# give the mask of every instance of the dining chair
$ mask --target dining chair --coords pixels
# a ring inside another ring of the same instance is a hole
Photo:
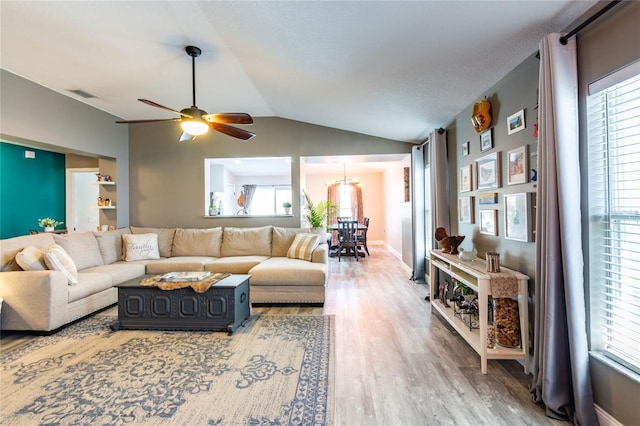
[[[357,239],[359,243],[359,245],[363,247],[367,255],[370,255],[369,252],[367,244],[367,233],[369,225],[370,221],[370,218],[366,217],[363,219],[363,223],[367,228],[367,229],[361,230],[358,231],[357,235]]]
[[[339,235],[338,248],[338,257],[340,262],[343,252],[347,255],[351,249],[356,258],[356,261],[359,261],[359,256],[357,234],[357,221],[343,221],[339,223],[338,231]]]

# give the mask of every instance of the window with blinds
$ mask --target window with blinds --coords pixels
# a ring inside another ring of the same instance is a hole
[[[640,374],[640,63],[636,63],[591,85],[587,100],[588,118],[588,143],[589,225],[590,229],[589,246],[590,304],[592,349],[596,350]]]

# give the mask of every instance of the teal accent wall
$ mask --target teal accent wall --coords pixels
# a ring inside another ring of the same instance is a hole
[[[66,195],[65,186],[65,155],[2,142],[0,142],[0,238],[7,238],[29,234],[29,229],[38,229],[38,219],[48,217],[64,222],[65,218]],[[35,151],[35,159],[25,158],[25,151]]]

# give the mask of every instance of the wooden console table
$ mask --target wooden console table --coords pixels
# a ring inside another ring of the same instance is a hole
[[[455,255],[445,254],[440,250],[431,250],[429,259],[430,263],[430,290],[431,298],[430,309],[432,314],[436,310],[481,357],[481,370],[483,374],[487,374],[487,359],[523,359],[524,373],[529,374],[529,364],[528,349],[529,345],[528,328],[528,321],[527,284],[529,277],[519,272],[511,270],[501,266],[500,271],[512,274],[516,277],[518,284],[518,303],[521,338],[521,348],[509,348],[497,346],[493,348],[487,348],[488,324],[488,303],[491,292],[491,277],[486,271],[486,264],[484,259],[477,258],[472,261],[462,261]],[[439,289],[438,270],[463,283],[478,294],[479,318],[479,329],[470,330],[469,326],[453,313],[453,307],[446,307],[436,298]]]

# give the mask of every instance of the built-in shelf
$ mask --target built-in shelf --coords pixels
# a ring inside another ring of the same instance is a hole
[[[112,209],[116,209],[116,206],[95,206],[99,209],[104,210]]]
[[[509,348],[497,346],[493,348],[487,348],[488,324],[488,316],[487,309],[489,297],[491,293],[491,276],[487,273],[485,260],[477,258],[472,261],[461,261],[457,256],[443,253],[439,250],[432,250],[429,257],[430,265],[430,285],[431,301],[430,306],[431,312],[438,312],[481,357],[481,370],[483,374],[487,374],[487,359],[508,359],[523,360],[525,373],[529,373],[528,345],[528,329],[527,284],[529,277],[519,272],[510,270],[501,266],[501,271],[514,275],[518,282],[518,302],[521,338],[521,347],[515,348]],[[479,318],[479,328],[473,330],[459,317],[455,315],[452,307],[447,307],[435,297],[439,292],[438,271],[450,276],[463,283],[478,294]]]
[[[96,184],[101,185],[115,185],[116,183],[112,181],[97,181]]]

